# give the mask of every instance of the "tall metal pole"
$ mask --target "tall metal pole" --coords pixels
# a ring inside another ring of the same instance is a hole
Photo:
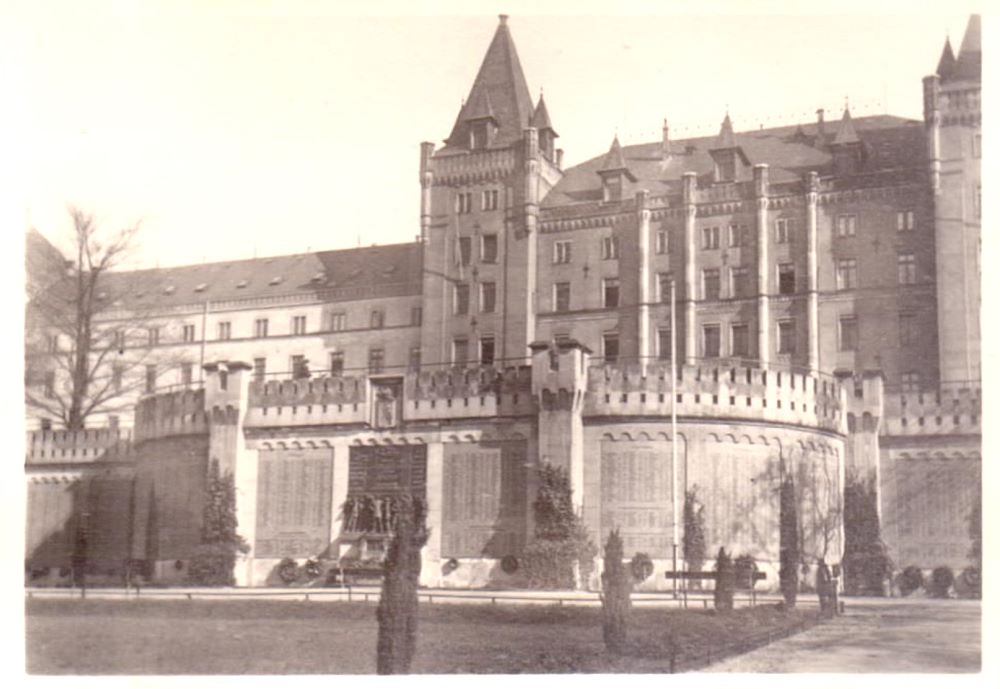
[[[678,485],[677,474],[678,464],[677,441],[676,404],[677,399],[676,388],[677,375],[676,364],[676,305],[675,282],[671,277],[670,284],[671,351],[671,378],[672,382],[671,407],[671,441],[672,483],[673,531],[673,570],[675,574],[673,585],[675,599],[677,595],[678,580],[676,577],[678,569],[679,520],[678,499]]]

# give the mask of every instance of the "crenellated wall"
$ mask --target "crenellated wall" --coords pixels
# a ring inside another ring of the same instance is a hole
[[[116,429],[88,429],[79,431],[31,431],[26,434],[26,449],[25,464],[31,466],[70,464],[91,464],[97,462],[130,462],[134,460],[131,431]]]

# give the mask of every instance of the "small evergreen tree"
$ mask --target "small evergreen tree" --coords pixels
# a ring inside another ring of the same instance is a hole
[[[969,555],[972,561],[972,565],[981,571],[982,567],[982,499],[981,495],[978,491],[969,518],[969,536],[971,540],[971,547]]]
[[[205,502],[203,507],[202,540],[189,567],[189,576],[198,584],[210,586],[231,586],[235,584],[234,570],[238,554],[248,552],[249,546],[237,531],[235,480],[231,471],[221,474],[218,461],[213,459],[210,464],[206,488]]]
[[[602,576],[603,593],[602,604],[604,641],[608,650],[614,653],[621,653],[626,647],[628,619],[631,607],[630,594],[632,586],[631,577],[623,562],[624,555],[623,544],[617,529],[611,531],[605,548],[604,569]]]
[[[683,556],[689,571],[700,571],[705,563],[707,552],[707,547],[705,537],[705,527],[704,506],[700,501],[697,495],[697,484],[685,492],[685,500],[683,510],[683,523],[684,527],[683,540]]]
[[[535,539],[524,548],[522,558],[528,586],[532,588],[551,589],[574,588],[576,584],[574,570],[578,566],[581,580],[586,581],[592,570],[592,561],[597,551],[579,518],[574,511],[572,501],[572,490],[567,472],[563,468],[544,463],[539,470],[539,487],[533,506],[535,517]]]
[[[883,582],[889,570],[889,560],[881,538],[877,504],[877,494],[874,478],[866,480],[853,476],[848,478],[844,488],[844,583],[846,592],[852,595],[884,595]]]
[[[735,583],[735,576],[733,563],[730,556],[720,546],[716,562],[716,579],[714,595],[714,605],[716,610],[720,612],[727,612],[733,610],[733,603]]]
[[[421,549],[426,543],[429,535],[426,525],[426,511],[421,500],[404,495],[400,501],[394,532],[386,554],[381,595],[376,614],[378,625],[377,654],[377,674],[408,674],[416,646],[418,589],[421,568]]]
[[[784,599],[786,608],[791,609],[795,607],[797,598],[799,565],[800,559],[798,517],[794,484],[790,476],[786,476],[781,485],[780,494],[780,514],[779,518],[780,526],[780,569],[779,574],[780,586]]]

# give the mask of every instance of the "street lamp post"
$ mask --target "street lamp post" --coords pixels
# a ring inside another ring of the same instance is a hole
[[[671,354],[671,429],[672,495],[673,519],[673,545],[672,549],[674,578],[673,583],[674,598],[677,597],[678,580],[676,576],[678,568],[679,521],[677,468],[678,470],[677,439],[676,408],[677,395],[676,390],[677,373],[676,366],[676,320],[675,313],[676,305],[675,282],[671,277],[670,284]]]

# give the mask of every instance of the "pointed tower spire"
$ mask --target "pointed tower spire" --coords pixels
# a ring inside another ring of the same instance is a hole
[[[853,123],[850,112],[849,107],[845,105],[843,116],[837,133],[831,145],[857,144],[861,142]]]
[[[598,170],[598,174],[617,172],[624,172],[634,181],[634,177],[628,170],[620,143],[616,133],[608,152],[605,156]]]
[[[956,60],[952,48],[950,38],[947,38],[935,73],[944,81],[950,78],[953,73]]]
[[[468,97],[446,142],[447,146],[467,148],[474,138],[473,125],[486,119],[492,118],[494,129],[488,138],[488,147],[506,147],[522,138],[524,130],[529,124],[533,109],[529,91],[507,23],[507,15],[500,15],[500,21],[473,84]]]
[[[718,136],[715,148],[722,149],[735,148],[736,146],[733,128],[729,113],[727,107],[727,112],[720,128],[720,132]]]
[[[972,14],[969,19],[952,75],[954,79],[981,80],[981,24],[980,15]]]
[[[530,119],[530,126],[535,128],[541,131],[547,129],[552,131],[554,136],[558,136],[555,132],[550,119],[544,99],[544,95],[540,94],[538,102]]]

